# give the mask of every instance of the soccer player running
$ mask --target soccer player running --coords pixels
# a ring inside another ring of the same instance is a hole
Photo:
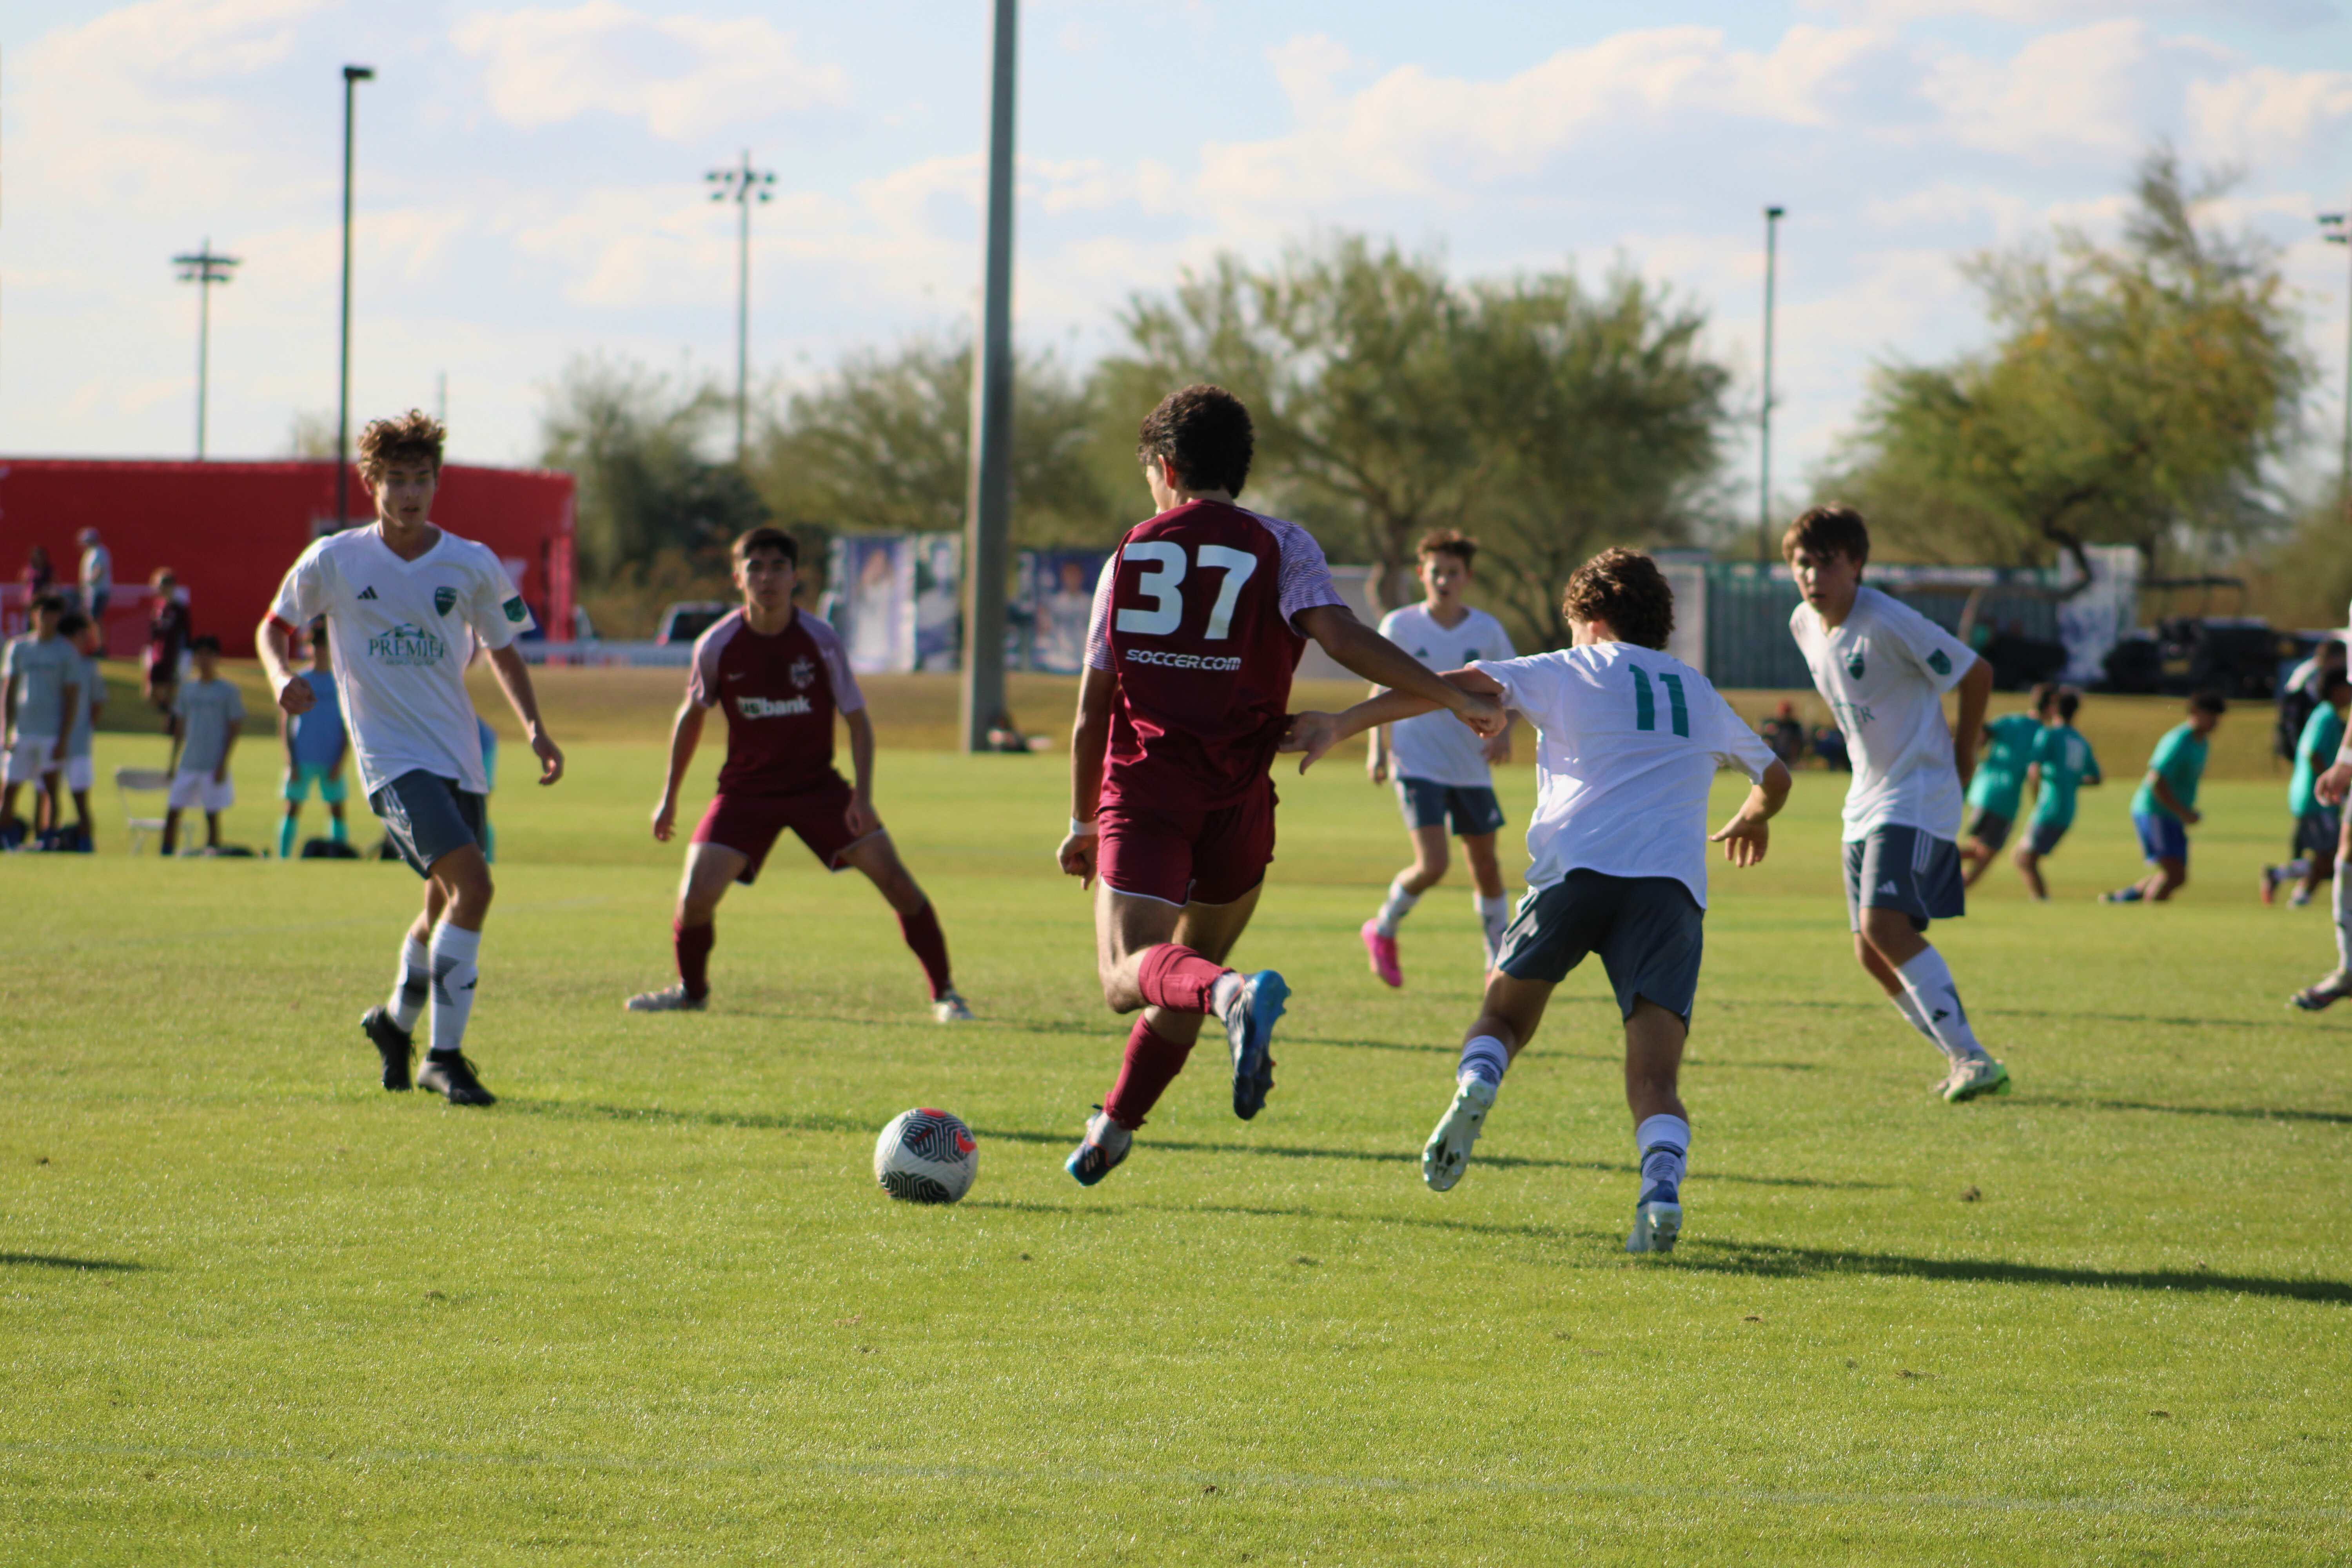
[[[562,779],[565,759],[541,722],[529,671],[513,642],[530,624],[530,613],[493,551],[433,525],[429,516],[440,477],[445,432],[440,423],[414,409],[400,418],[372,421],[361,436],[359,466],[378,513],[374,526],[329,534],[308,547],[287,575],[257,639],[281,710],[297,718],[314,710],[317,689],[293,665],[294,629],[324,616],[352,751],[362,789],[397,853],[425,880],[422,912],[408,931],[389,1002],[366,1012],[360,1026],[380,1053],[384,1089],[409,1090],[415,1025],[431,1002],[431,1044],[415,1084],[459,1106],[495,1103],[462,1047],[478,987],[479,941],[494,888],[478,837],[485,787],[474,710],[463,681],[474,638],[488,651],[494,673],[541,763],[543,786]]]
[[[2037,782],[2037,800],[2026,839],[2014,850],[2013,858],[2035,901],[2048,902],[2049,895],[2039,861],[2055,850],[2074,820],[2079,787],[2099,785],[2104,780],[2090,743],[2072,724],[2081,701],[2077,692],[2061,688],[2052,703],[2042,731],[2034,743],[2030,771]]]
[[[708,1005],[708,963],[715,942],[715,910],[731,883],[754,884],[775,841],[789,827],[830,872],[854,867],[871,880],[898,916],[902,935],[925,970],[935,1017],[945,1025],[973,1016],[953,986],[944,938],[929,898],[904,868],[872,802],[875,736],[841,639],[826,622],[794,606],[798,543],[783,530],[762,526],[743,533],[732,546],[733,575],[745,604],[709,627],[696,643],[686,697],[676,717],[665,787],[652,816],[655,839],[667,843],[674,834],[678,794],[712,707],[724,707],[728,721],[728,752],[716,795],[691,835],[673,929],[677,983],[628,998],[625,1008],[641,1012],[696,1011]],[[843,780],[833,763],[835,712],[849,731],[855,784]]]
[[[1857,959],[1913,1028],[1946,1055],[1949,1070],[1934,1089],[1950,1104],[2010,1090],[2010,1074],[1980,1045],[1968,1021],[1949,968],[1925,935],[1931,921],[1962,917],[1966,901],[1955,835],[1993,679],[1990,666],[1918,612],[1861,582],[1871,547],[1865,520],[1850,507],[1832,506],[1809,510],[1792,523],[1782,542],[1803,600],[1790,614],[1791,633],[1848,746],[1853,770],[1843,807],[1843,860],[1849,917]],[[1960,693],[1958,729],[1947,727],[1941,698],[1957,687]]]
[[[2155,868],[2137,884],[2101,894],[2102,903],[2166,901],[2188,881],[2188,828],[2202,820],[2194,805],[2209,751],[2209,738],[2227,710],[2226,699],[2218,693],[2202,692],[2189,699],[2186,721],[2164,734],[2153,752],[2144,778],[2131,803],[2131,813],[2147,863]]]
[[[2042,683],[2032,689],[2029,712],[2008,714],[1987,721],[1982,731],[1985,749],[1965,795],[1969,813],[1959,851],[1965,867],[1963,887],[1972,887],[2002,849],[2021,810],[2027,772],[2059,689],[2054,683]]]
[[[1499,661],[1478,660],[1444,677],[1461,689],[1490,696],[1528,717],[1538,731],[1538,799],[1528,835],[1529,893],[1507,930],[1480,1012],[1465,1037],[1453,1101],[1423,1151],[1423,1180],[1439,1193],[1457,1184],[1509,1064],[1532,1038],[1554,989],[1588,954],[1599,952],[1619,1004],[1626,1039],[1624,1078],[1642,1174],[1629,1252],[1670,1252],[1679,1234],[1691,1127],[1677,1085],[1702,956],[1708,792],[1719,767],[1740,771],[1753,785],[1740,810],[1713,837],[1734,865],[1755,866],[1769,849],[1769,824],[1792,787],[1790,771],[1699,673],[1664,652],[1673,626],[1673,590],[1647,554],[1610,548],[1580,566],[1568,584],[1561,608],[1574,633],[1570,648]],[[1301,714],[1284,750],[1305,750],[1301,772],[1332,744],[1363,728],[1430,710],[1425,698],[1391,692],[1338,715]]]
[[[1158,514],[1129,531],[1097,582],[1072,745],[1072,821],[1056,856],[1064,870],[1095,889],[1098,972],[1107,1005],[1116,1013],[1143,1012],[1129,1036],[1118,1080],[1065,1166],[1081,1184],[1095,1185],[1129,1154],[1133,1133],[1182,1067],[1209,1016],[1222,1022],[1231,1054],[1234,1111],[1244,1121],[1256,1115],[1274,1082],[1269,1035],[1289,993],[1282,975],[1269,969],[1245,978],[1223,963],[1253,914],[1274,849],[1276,795],[1268,770],[1289,721],[1286,712],[1294,670],[1309,637],[1359,677],[1450,710],[1485,735],[1500,734],[1505,718],[1491,699],[1458,689],[1354,617],[1333,588],[1322,550],[1302,527],[1237,507],[1255,447],[1248,410],[1225,389],[1199,384],[1170,395],[1141,422],[1137,453]]]
[[[2341,835],[2340,809],[2318,800],[2315,784],[2342,746],[2346,732],[2345,707],[2352,701],[2352,679],[2340,665],[2319,669],[2312,683],[2316,701],[2296,738],[2288,803],[2295,822],[2294,847],[2297,858],[2284,865],[2263,867],[2260,891],[2263,903],[2273,904],[2279,883],[2293,879],[2298,884],[2289,901],[2292,908],[2308,905],[2320,882],[2331,879],[2335,873],[2335,852]]]
[[[1509,760],[1509,732],[1484,740],[1445,713],[1433,712],[1373,728],[1366,770],[1374,785],[1387,782],[1391,774],[1415,852],[1415,863],[1394,877],[1381,909],[1360,930],[1373,973],[1392,988],[1403,984],[1396,935],[1402,920],[1447,872],[1447,829],[1461,838],[1474,880],[1474,901],[1484,929],[1485,969],[1490,972],[1510,912],[1496,853],[1496,837],[1506,819],[1494,791],[1490,764]],[[1416,546],[1424,602],[1389,612],[1378,630],[1433,669],[1453,669],[1482,658],[1508,658],[1516,651],[1496,618],[1462,603],[1475,563],[1477,542],[1450,529],[1426,535]]]

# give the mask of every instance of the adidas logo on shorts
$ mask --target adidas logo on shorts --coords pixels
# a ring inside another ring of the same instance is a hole
[[[1899,891],[1896,884],[1889,879],[1880,884],[1876,891],[1883,894],[1892,894]]]

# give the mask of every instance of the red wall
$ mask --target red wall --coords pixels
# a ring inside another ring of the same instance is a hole
[[[174,462],[0,458],[0,580],[11,584],[9,620],[22,616],[13,589],[32,544],[46,546],[61,586],[74,583],[80,553],[75,536],[85,526],[96,527],[112,554],[117,599],[109,617],[109,652],[125,656],[144,644],[145,596],[136,592],[158,567],[170,566],[189,595],[194,630],[217,636],[230,657],[251,657],[256,631],[286,571],[313,538],[332,527],[335,467],[331,461]],[[550,639],[569,640],[573,598],[574,479],[568,473],[448,465],[432,513],[436,523],[499,552]],[[354,472],[351,485],[352,510],[367,516],[368,495]]]

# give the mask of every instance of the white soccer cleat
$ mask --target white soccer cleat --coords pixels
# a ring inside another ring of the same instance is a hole
[[[707,1007],[707,997],[694,997],[688,994],[682,981],[663,990],[645,993],[631,996],[625,1004],[625,1010],[635,1012],[699,1011]]]
[[[2011,1085],[2008,1070],[2002,1063],[1989,1057],[1980,1057],[1958,1063],[1940,1093],[1948,1103],[1961,1103],[1981,1097],[2005,1095],[2011,1092]]]
[[[1481,1078],[1472,1077],[1462,1080],[1448,1110],[1426,1142],[1422,1159],[1423,1180],[1433,1191],[1444,1192],[1454,1187],[1465,1171],[1471,1152],[1486,1115],[1496,1100],[1496,1086]]]
[[[933,1002],[933,1014],[936,1021],[943,1025],[974,1021],[974,1015],[958,993],[950,989]]]
[[[1671,1253],[1676,1242],[1682,1221],[1682,1207],[1677,1200],[1670,1198],[1654,1198],[1638,1204],[1634,1224],[1625,1244],[1628,1253]]]

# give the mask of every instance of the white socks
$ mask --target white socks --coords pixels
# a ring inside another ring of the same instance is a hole
[[[1943,1047],[1926,1015],[1921,1010],[1908,991],[1890,998],[1893,1004],[1909,1025],[1940,1051]]]
[[[1375,928],[1381,936],[1393,938],[1402,919],[1419,901],[1421,895],[1407,889],[1404,885],[1406,874],[1402,872],[1391,882],[1386,898],[1375,917]]]
[[[1644,1119],[1637,1127],[1636,1139],[1641,1163],[1642,1201],[1679,1202],[1678,1187],[1685,1175],[1692,1131],[1684,1118],[1661,1114]]]
[[[1509,1064],[1509,1051],[1503,1042],[1492,1036],[1477,1036],[1470,1038],[1463,1045],[1457,1076],[1457,1084],[1475,1077],[1498,1088]]]
[[[1906,987],[1911,1003],[1927,1021],[1927,1028],[1937,1046],[1955,1062],[1983,1058],[1987,1054],[1978,1042],[1967,1020],[1949,970],[1937,951],[1930,945],[1896,970]]]
[[[394,1023],[403,1032],[413,1033],[428,999],[431,977],[431,959],[427,945],[411,935],[404,941],[402,963],[386,1008]]]
[[[432,1004],[431,1050],[436,1054],[460,1051],[475,996],[478,974],[477,962],[481,933],[456,927],[445,921],[435,927],[430,952]]]
[[[2352,973],[2352,862],[2338,862],[2333,880],[2331,896],[2339,971]]]
[[[1507,894],[1490,898],[1474,892],[1474,903],[1483,925],[1488,966],[1491,970],[1498,955],[1504,932],[1510,921],[1510,901]]]

